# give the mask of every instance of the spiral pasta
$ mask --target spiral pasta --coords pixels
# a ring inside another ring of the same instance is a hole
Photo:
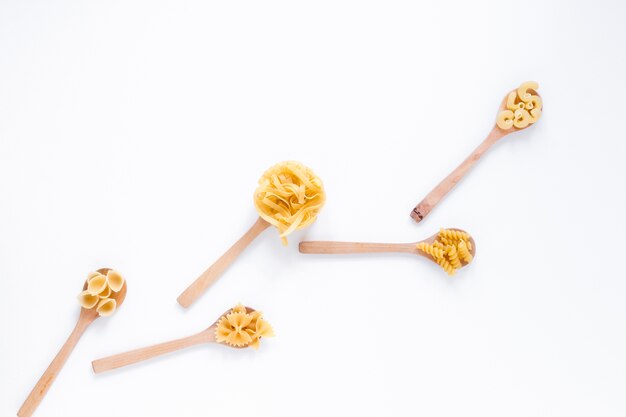
[[[79,294],[77,298],[82,308],[89,309],[95,309],[100,316],[109,316],[114,313],[117,307],[117,301],[112,296],[121,290],[124,285],[125,279],[116,271],[112,270],[108,270],[106,275],[99,272],[93,272],[88,275],[86,282],[86,289]]]
[[[536,94],[538,89],[538,83],[530,81],[521,84],[515,91],[513,91],[507,96],[505,109],[499,112],[496,121],[497,126],[501,129],[507,130],[513,127],[520,129],[524,128],[536,122],[541,117],[542,109],[542,99]]]
[[[471,253],[472,249],[471,236],[467,233],[463,231],[451,229],[445,229],[441,228],[435,240],[431,244],[424,242],[420,242],[416,245],[418,250],[429,255],[450,275],[454,275],[456,270],[469,263],[473,260]]]
[[[262,312],[254,311],[248,312],[245,306],[239,304],[230,310],[230,312],[221,317],[217,324],[215,334],[217,343],[224,343],[236,347],[251,347],[258,349],[261,337],[273,337],[274,333],[270,324],[262,318]]]
[[[306,227],[315,221],[318,213],[325,203],[325,193],[321,179],[309,168],[299,162],[291,161],[285,161],[277,164],[267,170],[259,180],[259,184],[254,194],[254,204],[261,218],[278,228],[283,245],[287,244],[286,236],[294,231]]]

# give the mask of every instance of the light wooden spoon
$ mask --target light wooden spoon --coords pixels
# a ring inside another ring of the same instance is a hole
[[[216,341],[215,332],[220,319],[230,313],[233,309],[230,309],[224,313],[208,328],[200,332],[190,336],[158,344],[114,355],[92,361],[93,370],[97,374],[136,363],[185,348],[199,344],[208,343],[214,343],[221,344],[238,349],[246,348],[247,346],[236,347],[225,343]],[[246,306],[246,312],[249,313],[256,310]]]
[[[250,229],[236,242],[216,261],[179,295],[177,300],[180,305],[186,308],[193,304],[198,297],[203,294],[205,290],[217,280],[221,275],[250,244],[250,243],[271,225],[260,216]]]
[[[100,316],[95,308],[91,309],[81,308],[80,314],[76,326],[70,335],[67,340],[37,383],[17,413],[18,417],[30,417],[34,412],[44,397],[59,373],[82,335],[90,324]],[[111,298],[115,299],[118,309],[123,302],[127,293],[126,280],[120,292],[112,293]],[[102,268],[98,270],[101,274],[106,275],[110,268]],[[87,283],[84,284],[83,290],[87,289]]]
[[[419,242],[409,243],[372,243],[350,242],[322,241],[304,241],[299,243],[299,252],[306,254],[351,254],[374,253],[407,253],[421,256],[431,261],[436,263],[436,260],[430,255],[416,248],[418,243],[425,243],[432,244],[438,236],[438,232],[432,236]],[[474,257],[476,252],[476,247],[473,237],[469,238],[472,245],[471,255]],[[461,261],[462,266],[466,266],[467,262]],[[450,229],[453,230],[464,232],[462,229]]]
[[[418,223],[422,221],[431,211],[463,177],[492,145],[493,145],[500,139],[509,134],[520,131],[533,125],[530,124],[523,128],[517,128],[513,126],[506,131],[495,125],[487,137],[456,169],[443,180],[432,190],[427,195],[412,211],[410,215]],[[516,89],[508,93],[503,100],[498,111],[499,112],[506,109],[508,95]],[[536,90],[528,89],[529,92],[540,97]]]

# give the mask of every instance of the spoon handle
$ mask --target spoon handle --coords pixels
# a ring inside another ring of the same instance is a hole
[[[18,417],[30,417],[34,413],[59,373],[82,335],[93,319],[85,319],[82,314],[74,329],[60,350],[50,364],[28,396],[17,413]]]
[[[212,265],[204,272],[188,287],[180,294],[177,300],[180,305],[186,308],[193,304],[196,300],[210,285],[216,281],[219,277],[228,267],[259,234],[271,225],[267,222],[259,217],[252,227],[229,249]]]
[[[416,253],[416,243],[393,244],[387,243],[371,243],[349,242],[319,241],[304,241],[299,243],[299,252],[306,254],[349,254],[372,253],[387,253],[391,252],[410,253]]]
[[[418,223],[424,219],[431,211],[464,176],[491,146],[507,133],[503,130],[495,126],[484,141],[449,175],[436,186],[411,212],[411,217]]]
[[[215,340],[213,331],[204,331],[191,336],[162,343],[114,355],[92,361],[92,366],[93,370],[96,374],[122,367],[136,363],[158,356],[185,348],[198,344],[211,342]]]

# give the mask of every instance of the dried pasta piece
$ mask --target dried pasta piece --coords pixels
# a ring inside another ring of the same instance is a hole
[[[103,291],[97,296],[101,299],[109,298],[111,294],[111,289],[109,285],[107,285]]]
[[[96,295],[91,294],[87,291],[85,290],[80,293],[77,297],[82,308],[89,309],[91,309],[97,305],[100,300],[100,298]]]
[[[473,258],[468,248],[466,241],[463,240],[458,243],[457,247],[459,256],[464,262],[469,263],[471,262]]]
[[[291,161],[285,161],[277,164],[267,170],[260,179],[254,195],[254,204],[261,218],[278,228],[283,245],[287,244],[287,236],[294,231],[304,228],[314,222],[325,201],[325,193],[321,179],[309,168],[299,162]]]
[[[102,299],[98,304],[96,309],[99,315],[102,316],[109,316],[113,314],[116,308],[117,304],[115,299],[109,298],[105,298],[107,299]]]
[[[444,228],[440,229],[439,235],[441,238],[445,238],[456,241],[463,240],[469,240],[470,237],[468,233],[462,231],[450,229],[442,229]]]
[[[443,258],[445,252],[443,248],[439,248],[434,246],[435,245],[430,245],[424,242],[421,242],[417,244],[417,248],[423,252],[424,252],[429,255],[435,259]]]
[[[93,295],[97,295],[101,293],[106,289],[107,285],[107,279],[105,275],[100,274],[95,276],[94,276],[88,280],[88,284],[87,289],[88,292]]]
[[[531,116],[529,112],[525,109],[519,109],[515,111],[515,113],[513,123],[513,125],[517,128],[524,128],[528,126],[530,124],[531,120]]]
[[[500,129],[507,130],[513,127],[522,129],[536,122],[541,117],[542,103],[541,97],[535,94],[538,89],[538,83],[529,81],[522,84],[515,90],[510,93],[507,97],[505,105],[505,109],[499,112],[496,119],[496,124]]]
[[[462,266],[458,256],[456,246],[452,245],[448,245],[446,249],[447,249],[446,253],[448,257],[448,259],[452,266],[456,269],[460,269]]]
[[[454,275],[456,271],[455,269],[447,259],[443,258],[437,260],[437,262],[444,270],[444,271],[448,273],[448,275]]]
[[[124,284],[125,280],[119,272],[113,270],[109,270],[107,273],[107,281],[108,285],[113,292],[119,292],[122,288]]]
[[[272,327],[262,317],[262,313],[255,311],[248,312],[244,305],[239,304],[228,313],[220,318],[215,331],[216,341],[222,343],[237,347],[250,347],[258,348],[259,342],[262,337],[270,337],[274,335]]]
[[[496,124],[497,122],[497,126],[504,130],[506,130],[510,129],[513,125],[514,116],[514,112],[512,110],[508,109],[509,110],[504,110],[499,113],[497,119]]]
[[[530,100],[533,95],[527,90],[531,90],[536,91],[538,90],[538,83],[533,81],[528,81],[523,83],[519,86],[517,90],[517,94],[520,100],[524,102],[526,102],[530,101]]]

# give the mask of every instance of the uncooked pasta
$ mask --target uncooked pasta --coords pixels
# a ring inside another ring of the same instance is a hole
[[[117,272],[113,270],[108,270],[106,275],[99,272],[93,272],[88,275],[86,282],[86,289],[78,295],[78,301],[82,308],[89,309],[95,309],[100,316],[108,316],[114,313],[117,306],[117,301],[112,297],[124,287],[124,278]]]
[[[224,343],[236,347],[252,347],[258,349],[261,338],[274,336],[273,330],[267,321],[263,319],[261,312],[255,311],[248,312],[245,306],[240,304],[235,307],[227,314],[220,318],[217,325],[215,334],[217,342]]]
[[[538,83],[530,81],[520,85],[517,90],[511,92],[508,96],[506,102],[506,109],[499,112],[496,122],[497,126],[503,130],[507,130],[513,127],[520,129],[524,128],[531,124],[536,122],[541,116],[542,112],[542,99],[537,95]]]
[[[432,258],[450,275],[454,275],[457,269],[471,262],[473,258],[471,254],[472,246],[470,234],[462,231],[450,229],[441,229],[438,234],[435,240],[432,244],[421,242],[417,244],[417,249],[427,254]]]
[[[315,221],[318,213],[325,203],[325,193],[321,179],[309,168],[299,162],[291,161],[285,161],[277,164],[267,170],[260,179],[258,187],[254,194],[254,204],[261,218],[278,228],[283,245],[287,244],[287,236],[294,231],[306,227]]]

